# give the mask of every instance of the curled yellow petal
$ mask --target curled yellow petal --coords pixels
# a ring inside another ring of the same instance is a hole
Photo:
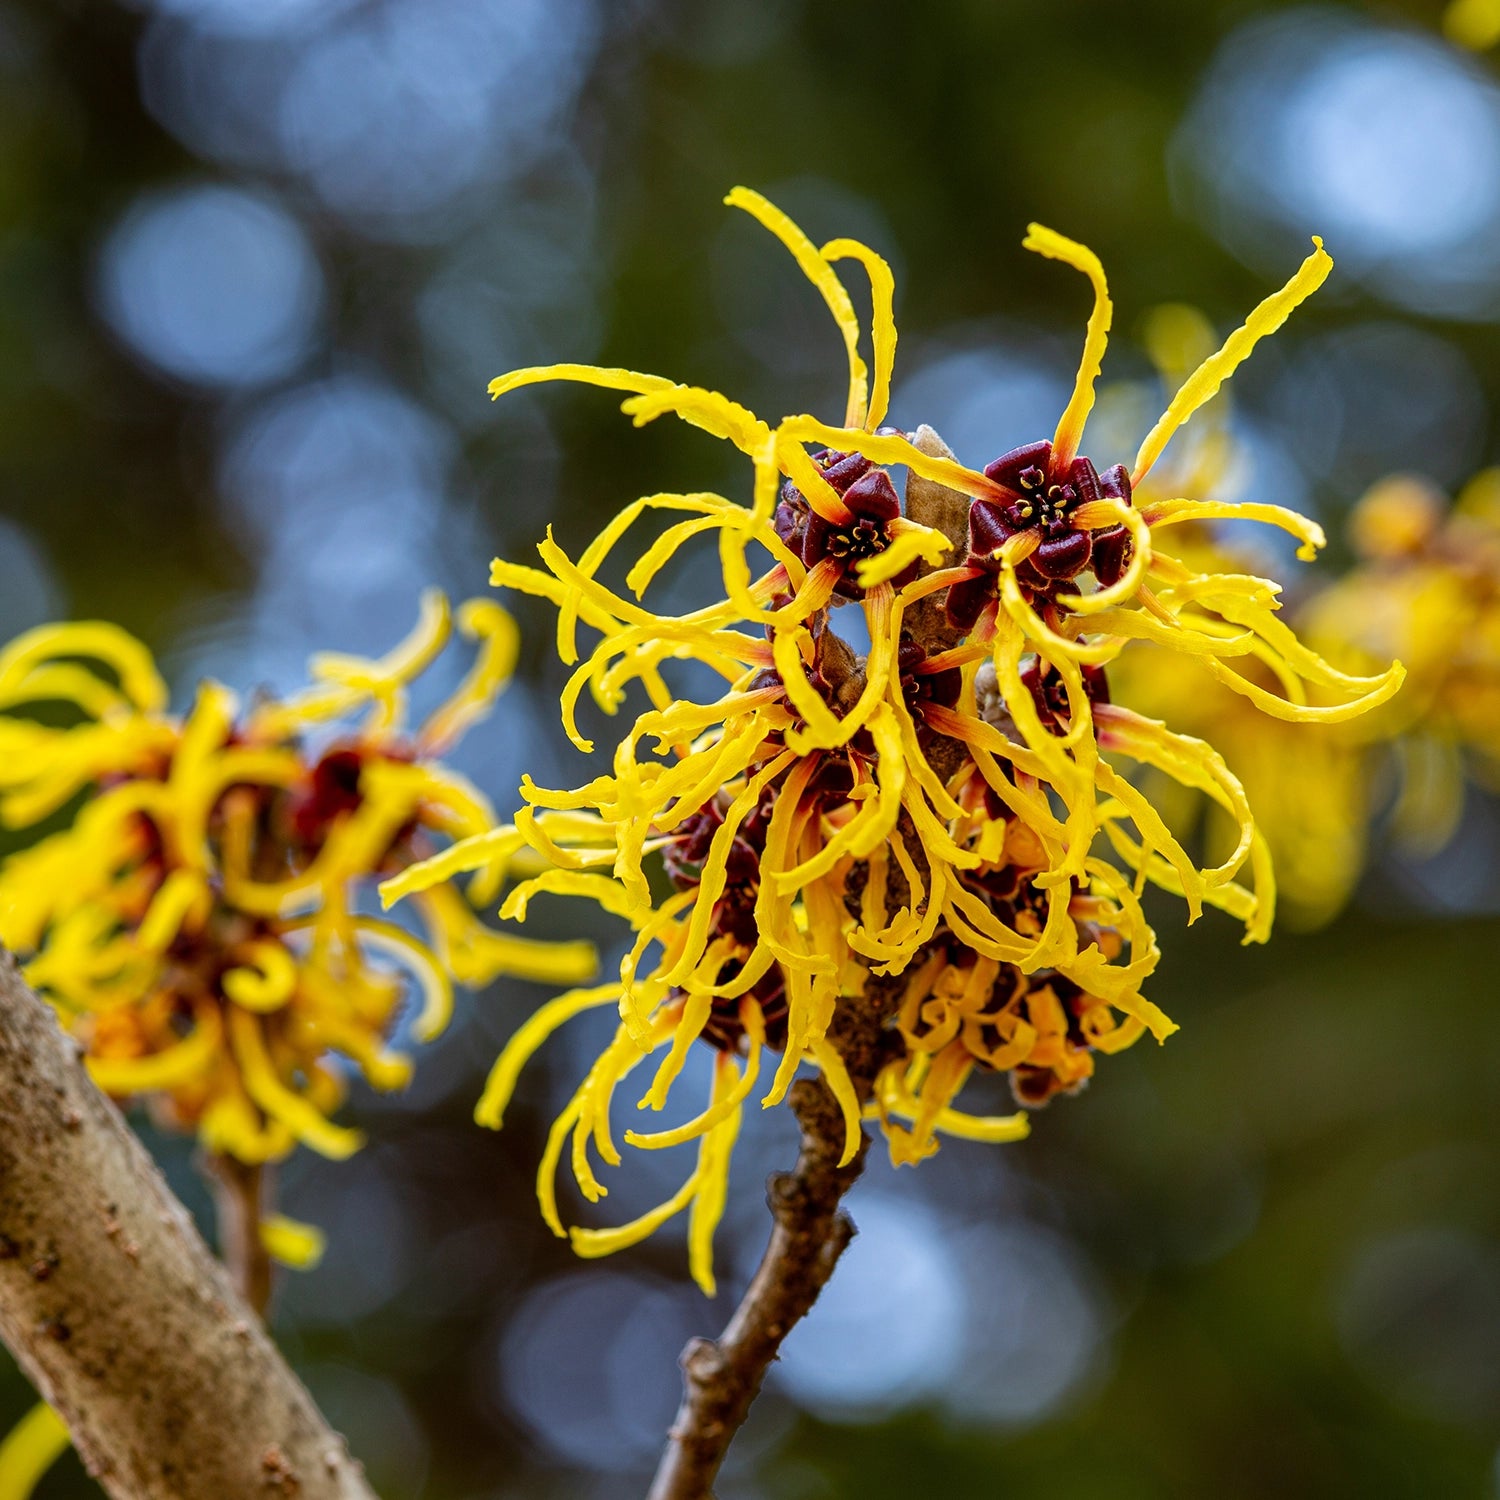
[[[743,1075],[704,1111],[676,1128],[654,1132],[626,1131],[625,1138],[630,1145],[645,1149],[663,1149],[701,1137],[739,1109],[752,1090],[758,1077],[764,1041],[764,1028],[759,1005],[752,999],[747,1000],[741,1012],[751,1044]],[[725,1065],[722,1054],[717,1066]]]
[[[50,1406],[43,1402],[34,1406],[16,1425],[0,1444],[0,1500],[29,1500],[35,1488],[71,1444],[67,1426]]]
[[[361,1132],[334,1124],[306,1097],[289,1088],[277,1075],[261,1032],[261,1022],[249,1012],[234,1008],[228,1015],[229,1035],[250,1097],[266,1113],[286,1126],[295,1137],[319,1153],[332,1159],[341,1160],[353,1154],[364,1143]]]
[[[512,1037],[491,1070],[481,1098],[475,1109],[475,1122],[492,1129],[499,1129],[521,1071],[534,1053],[565,1022],[583,1012],[619,1002],[620,985],[616,983],[571,991],[558,997],[539,1008]]]
[[[196,1013],[194,1029],[187,1037],[158,1052],[138,1057],[87,1056],[85,1063],[89,1075],[101,1090],[117,1098],[139,1093],[166,1092],[194,1080],[209,1069],[219,1056],[223,1033],[218,1013],[212,1006],[205,1005]]]
[[[717,1289],[713,1268],[713,1236],[722,1217],[727,1198],[729,1169],[732,1152],[742,1120],[742,1104],[737,1104],[702,1140],[696,1174],[698,1186],[689,1219],[688,1252],[690,1275],[706,1297],[713,1297]],[[721,1077],[733,1078],[735,1070],[733,1059],[722,1055],[716,1066],[715,1092],[719,1092]]]
[[[894,579],[920,558],[937,567],[954,544],[942,532],[899,517],[890,523],[891,541],[884,551],[860,560],[856,566],[856,574],[861,587],[869,588]]]
[[[1167,499],[1152,502],[1142,507],[1141,515],[1152,528],[1203,520],[1253,520],[1276,526],[1299,540],[1298,556],[1302,561],[1311,561],[1326,544],[1326,534],[1319,523],[1285,507],[1257,502],[1226,502]]]
[[[625,1224],[608,1228],[573,1227],[567,1232],[574,1251],[581,1259],[601,1258],[643,1241],[692,1202],[698,1190],[698,1180],[695,1173],[669,1199]]]
[[[394,924],[369,917],[358,917],[353,922],[362,947],[372,949],[396,960],[415,982],[422,996],[422,1006],[413,1024],[414,1035],[421,1042],[431,1041],[446,1028],[453,1011],[453,990],[450,978],[424,944]]]
[[[1334,264],[1324,249],[1321,238],[1313,236],[1314,250],[1286,285],[1259,304],[1236,331],[1186,379],[1159,420],[1143,440],[1132,468],[1131,483],[1138,486],[1154,465],[1173,435],[1195,412],[1213,398],[1224,383],[1252,351],[1257,342],[1281,328],[1295,308],[1323,284]]]
[[[805,275],[822,296],[837,324],[845,345],[849,370],[849,390],[845,423],[852,427],[864,426],[868,407],[868,371],[858,351],[859,324],[847,291],[830,264],[829,260],[785,213],[752,189],[737,186],[725,198],[726,205],[739,208],[748,213],[779,239],[791,253]]]
[[[136,933],[136,943],[145,953],[162,954],[175,940],[190,915],[196,925],[206,917],[212,900],[206,880],[198,871],[178,869],[172,872],[155,895]]]
[[[0,654],[0,692],[6,692],[39,664],[61,658],[75,658],[102,662],[118,675],[121,690],[139,712],[160,713],[167,707],[168,691],[147,648],[119,627],[99,620],[37,626],[12,640]]]
[[[820,1038],[811,1040],[810,1049],[839,1105],[845,1123],[845,1143],[838,1165],[847,1165],[857,1152],[862,1134],[861,1127],[861,1112],[857,1096],[843,1059],[831,1045]]]
[[[569,381],[636,393],[650,392],[670,388],[674,383],[662,377],[635,372],[620,368],[600,367],[570,363],[557,364],[519,369],[495,378],[489,383],[488,392],[493,400],[511,391],[532,384],[551,381]]]
[[[316,1226],[273,1213],[260,1221],[259,1236],[266,1253],[279,1263],[301,1270],[313,1270],[321,1262],[326,1246],[326,1236]]]
[[[234,1003],[252,1011],[269,1012],[284,1006],[291,998],[296,987],[297,971],[295,959],[279,941],[264,938],[246,946],[246,954],[253,962],[226,971],[222,981],[225,994]]]
[[[525,836],[512,826],[506,826],[458,842],[438,854],[412,864],[398,875],[381,882],[378,890],[384,907],[388,909],[406,896],[440,884],[459,874],[485,869],[497,863],[503,865],[512,856],[525,847]]]
[[[870,431],[877,430],[888,412],[897,336],[894,314],[894,278],[890,267],[883,257],[861,242],[848,238],[839,238],[825,244],[819,253],[829,262],[852,257],[863,265],[870,280],[872,296],[872,333],[874,377],[868,409],[863,425]]]
[[[441,754],[490,711],[495,699],[513,673],[519,649],[519,630],[511,615],[491,600],[476,599],[465,602],[458,611],[459,630],[479,644],[479,656],[459,687],[424,723],[418,740],[428,754]]]
[[[1058,424],[1053,441],[1053,464],[1064,467],[1076,455],[1087,419],[1094,405],[1096,384],[1101,368],[1112,320],[1112,306],[1102,265],[1096,255],[1087,247],[1037,223],[1031,223],[1023,244],[1025,248],[1069,265],[1089,277],[1094,293],[1094,305],[1087,324],[1084,347],[1072,394]]]

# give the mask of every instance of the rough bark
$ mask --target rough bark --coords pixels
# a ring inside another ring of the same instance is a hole
[[[24,986],[10,957],[0,953],[0,1334],[34,1384],[64,1419],[85,1465],[114,1500],[375,1500],[360,1470],[238,1294],[116,1108],[93,1085],[50,1009]]]

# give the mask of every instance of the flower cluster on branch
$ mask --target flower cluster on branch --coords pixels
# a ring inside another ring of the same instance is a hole
[[[498,604],[476,599],[457,612],[479,652],[460,688],[418,728],[406,728],[408,687],[441,651],[453,627],[447,600],[433,592],[412,635],[381,660],[326,654],[312,662],[313,686],[293,700],[240,703],[219,683],[202,683],[186,716],[169,714],[167,688],[145,647],[116,627],[98,622],[39,627],[0,652],[0,822],[26,828],[71,809],[71,820],[0,865],[0,941],[24,957],[26,978],[55,1004],[103,1091],[121,1099],[144,1098],[169,1127],[196,1132],[206,1151],[254,1165],[283,1158],[298,1142],[338,1159],[359,1147],[360,1133],[333,1120],[352,1069],[379,1090],[400,1089],[411,1076],[411,1059],[388,1044],[409,991],[422,997],[412,1030],[418,1041],[438,1035],[452,1014],[452,978],[478,985],[503,972],[566,984],[590,976],[596,960],[588,943],[544,944],[486,927],[451,886],[436,884],[419,898],[424,937],[358,908],[360,889],[494,823],[489,802],[438,758],[493,702],[515,664],[516,626]],[[272,1249],[292,1261],[316,1254],[317,1235],[277,1218],[263,1227]]]
[[[478,1118],[498,1126],[523,1064],[562,1023],[591,1008],[617,1009],[618,1028],[552,1127],[537,1182],[545,1219],[587,1256],[631,1245],[686,1210],[692,1274],[712,1290],[712,1241],[745,1102],[779,1103],[803,1062],[820,1070],[843,1110],[847,1160],[867,1118],[879,1121],[897,1163],[929,1157],[942,1133],[1000,1142],[1024,1135],[1027,1115],[975,1115],[958,1104],[974,1073],[1006,1073],[1022,1106],[1078,1088],[1105,1054],[1175,1027],[1141,992],[1159,957],[1140,899],[1146,882],[1238,917],[1251,941],[1269,934],[1275,899],[1270,860],[1240,783],[1216,749],[1112,700],[1109,668],[1131,643],[1145,641],[1183,657],[1256,710],[1288,722],[1342,722],[1386,702],[1402,681],[1399,664],[1346,673],[1304,644],[1280,618],[1277,583],[1168,552],[1172,529],[1230,516],[1290,531],[1308,558],[1325,540],[1316,523],[1280,507],[1160,494],[1147,483],[1170,438],[1324,279],[1331,265],[1319,242],[1299,270],[1184,381],[1130,463],[1099,464],[1081,451],[1113,313],[1103,269],[1087,247],[1033,224],[1025,247],[1083,273],[1094,293],[1077,380],[1054,433],[969,470],[930,429],[887,426],[896,338],[893,275],[874,250],[846,238],[819,247],[761,195],[738,188],[727,199],[778,237],[826,303],[845,344],[849,392],[841,425],[798,414],[771,424],[719,393],[628,370],[564,364],[516,371],[493,382],[494,396],[541,381],[572,380],[620,391],[637,426],[670,414],[735,446],[749,463],[749,504],[709,492],[651,494],[625,507],[576,558],[548,533],[537,567],[496,560],[491,582],[556,605],[558,656],[572,671],[562,697],[563,726],[581,751],[594,749],[576,721],[583,694],[612,715],[637,684],[651,703],[618,739],[607,772],[574,789],[525,782],[515,823],[467,839],[382,885],[388,902],[472,870],[488,889],[517,875],[501,914],[521,921],[538,895],[579,896],[622,918],[635,933],[616,977],[554,998],[520,1028],[494,1068]],[[564,1228],[555,1184],[564,1157],[585,1198],[605,1196],[595,1162],[621,1163],[609,1107],[626,1075],[653,1060],[641,1106],[662,1109],[696,1041],[716,1052],[710,1094],[699,1114],[672,1129],[626,1132],[625,1145],[646,1151],[696,1141],[696,1162],[674,1195],[625,1226]],[[1187,850],[1131,776],[1143,767],[1218,804],[1237,832],[1223,859],[1206,867]],[[663,566],[700,537],[717,546],[720,599],[683,615],[642,602]],[[838,1014],[894,992],[894,1013],[874,1076],[854,1076],[834,1040]],[[861,270],[871,291],[870,362],[840,266]],[[710,701],[681,696],[671,674],[686,661],[723,680]],[[628,565],[623,593],[601,577],[639,524],[658,524]],[[839,632],[839,610],[858,610],[869,645],[861,654]],[[515,868],[518,856],[546,861],[539,874]]]

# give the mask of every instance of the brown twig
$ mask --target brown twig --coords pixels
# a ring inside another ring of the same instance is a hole
[[[261,1224],[272,1208],[273,1179],[267,1168],[215,1153],[203,1153],[199,1166],[213,1194],[220,1255],[241,1297],[263,1318],[268,1308],[273,1288],[273,1263],[261,1237]]]
[[[810,1310],[856,1230],[852,1220],[838,1206],[862,1168],[868,1140],[845,1168],[835,1165],[842,1143],[842,1124],[826,1086],[803,1079],[792,1088],[791,1102],[803,1129],[802,1147],[794,1171],[773,1175],[768,1185],[768,1202],[776,1221],[763,1259],[735,1314],[718,1340],[693,1339],[682,1353],[685,1394],[650,1492],[650,1500],[700,1500],[708,1494],[733,1437],[740,1428],[786,1335]]]
[[[64,1037],[50,1008],[26,987],[8,955],[0,955],[0,1334],[40,1393],[61,1415],[86,1466],[114,1500],[372,1500],[374,1492],[206,1246],[139,1141],[88,1077],[74,1044]]]
[[[649,1500],[705,1500],[734,1436],[743,1423],[787,1334],[811,1309],[856,1230],[840,1201],[862,1172],[869,1141],[865,1136],[848,1165],[838,1165],[845,1143],[844,1119],[825,1081],[803,1079],[794,1085],[788,1098],[801,1126],[801,1146],[794,1170],[774,1175],[768,1183],[768,1203],[776,1220],[762,1261],[727,1327],[717,1340],[693,1339],[683,1352],[684,1396],[649,1493]],[[865,1099],[886,1056],[885,1022],[895,1004],[898,985],[871,978],[861,1006],[843,1006],[829,1035],[843,1056],[861,1099]]]

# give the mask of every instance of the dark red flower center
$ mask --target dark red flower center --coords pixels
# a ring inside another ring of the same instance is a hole
[[[888,474],[860,454],[825,450],[813,455],[813,461],[850,514],[847,520],[832,521],[819,514],[790,480],[783,484],[774,523],[779,535],[809,569],[829,559],[840,565],[840,578],[835,590],[842,599],[859,599],[863,593],[853,570],[860,561],[880,554],[891,544],[890,523],[901,515],[901,500]]]
[[[1066,684],[1060,674],[1034,657],[1021,673],[1021,679],[1031,695],[1042,723],[1053,733],[1061,732],[1062,721],[1071,717],[1071,708]],[[1106,668],[1098,665],[1083,665],[1081,671],[1084,691],[1090,703],[1110,703],[1110,691]]]
[[[985,475],[999,488],[997,495],[976,500],[970,508],[967,565],[983,575],[951,588],[948,600],[949,619],[957,627],[969,629],[995,595],[995,579],[1002,569],[1002,551],[1015,537],[1030,533],[1037,539],[1030,553],[1016,564],[1017,579],[1031,601],[1053,597],[1059,585],[1090,569],[1102,587],[1121,579],[1133,552],[1129,533],[1122,524],[1092,530],[1078,525],[1078,514],[1084,506],[1106,498],[1131,503],[1130,477],[1120,464],[1099,473],[1090,459],[1077,455],[1064,464],[1055,460],[1050,442],[1042,441],[1012,450],[986,466]]]
[[[857,516],[848,526],[831,528],[824,539],[825,555],[834,559],[854,562],[877,555],[887,547],[889,540],[887,529],[878,518],[871,516]]]
[[[1071,482],[1053,482],[1042,467],[1032,463],[1020,471],[1016,478],[1021,494],[1002,513],[1013,530],[1038,529],[1050,537],[1059,536],[1070,528],[1068,516],[1079,502],[1079,491]]]
[[[920,726],[930,705],[951,708],[957,704],[962,689],[962,671],[956,668],[946,668],[935,671],[921,669],[928,658],[924,649],[904,633],[898,652],[897,667],[901,692],[908,711]]]

